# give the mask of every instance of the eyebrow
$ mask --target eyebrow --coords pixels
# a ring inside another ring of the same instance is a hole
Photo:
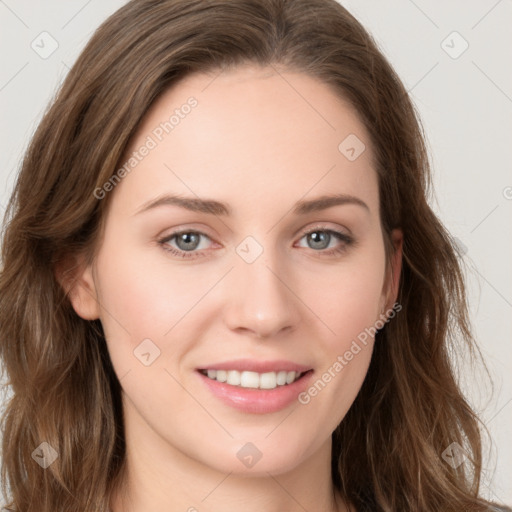
[[[203,213],[221,216],[230,216],[232,211],[230,207],[226,204],[212,199],[187,197],[166,194],[158,197],[145,203],[133,214],[136,215],[161,206],[177,206],[194,212]],[[293,208],[294,215],[304,215],[313,212],[321,211],[339,205],[358,205],[370,212],[368,205],[359,198],[351,195],[343,194],[338,194],[334,195],[324,195],[311,200],[302,200],[297,202]]]

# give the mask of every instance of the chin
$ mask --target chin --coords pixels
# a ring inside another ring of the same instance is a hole
[[[303,443],[298,447],[296,443],[287,445],[266,438],[268,431],[257,440],[244,442],[236,441],[232,447],[226,447],[224,451],[219,449],[214,453],[215,458],[203,462],[219,472],[230,473],[241,476],[258,476],[267,477],[269,473],[276,475],[290,472],[303,462],[307,457],[303,449]]]

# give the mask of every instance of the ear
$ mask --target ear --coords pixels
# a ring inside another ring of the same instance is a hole
[[[93,271],[92,264],[87,264],[83,256],[71,255],[66,255],[58,261],[55,267],[55,277],[63,289],[70,301],[75,312],[82,318],[86,320],[94,320],[99,318],[100,314],[100,307],[95,283],[93,277]]]
[[[388,271],[385,282],[383,293],[385,300],[384,312],[388,311],[396,302],[398,295],[400,281],[400,277],[402,265],[403,235],[402,230],[397,228],[391,232],[391,241],[393,245],[393,252],[388,267]]]

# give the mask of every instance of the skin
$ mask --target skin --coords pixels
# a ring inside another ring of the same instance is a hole
[[[199,104],[115,187],[94,264],[83,264],[69,295],[76,313],[85,319],[101,319],[111,359],[122,386],[127,448],[127,474],[111,500],[113,512],[181,511],[244,511],[355,510],[335,494],[330,475],[331,434],[352,405],[365,377],[373,348],[373,338],[306,406],[296,402],[278,412],[259,414],[241,412],[221,402],[204,385],[194,369],[210,363],[239,358],[264,360],[283,359],[310,366],[318,379],[366,328],[372,326],[396,300],[401,262],[402,233],[394,230],[393,275],[386,273],[384,244],[379,215],[378,184],[369,137],[355,110],[327,85],[304,74],[248,65],[218,74],[190,74],[159,98],[142,121],[127,153],[136,150],[162,121],[194,95]],[[230,217],[189,211],[171,204],[136,214],[144,204],[165,192],[226,202],[231,210]],[[301,216],[292,213],[295,202],[335,193],[349,194],[362,200],[369,208],[347,203]],[[195,253],[201,256],[187,259],[170,254],[164,247],[178,248],[176,239],[163,245],[157,242],[177,230],[205,232]],[[348,245],[332,236],[327,249],[313,245],[304,232],[317,228],[351,234],[357,243]],[[147,367],[134,356],[133,350],[147,337],[160,349],[160,356]],[[351,133],[366,144],[366,149],[355,161],[349,161],[337,147]],[[264,251],[253,263],[248,263],[234,250],[248,235],[254,238]],[[252,468],[245,467],[235,455],[249,441],[264,455]],[[336,246],[344,248],[339,254],[321,255]]]

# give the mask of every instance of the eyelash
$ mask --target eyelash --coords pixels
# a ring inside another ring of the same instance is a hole
[[[342,245],[328,250],[311,250],[318,253],[323,257],[335,256],[344,253],[351,246],[355,244],[354,238],[346,234],[331,229],[327,229],[320,227],[316,227],[302,234],[301,239],[310,234],[316,232],[328,233],[335,236],[340,241],[344,243]],[[191,233],[210,238],[208,235],[202,232],[193,230],[184,230],[174,232],[158,241],[163,250],[181,258],[196,258],[208,255],[195,251],[182,251],[167,245],[167,243],[179,235],[187,233]]]

